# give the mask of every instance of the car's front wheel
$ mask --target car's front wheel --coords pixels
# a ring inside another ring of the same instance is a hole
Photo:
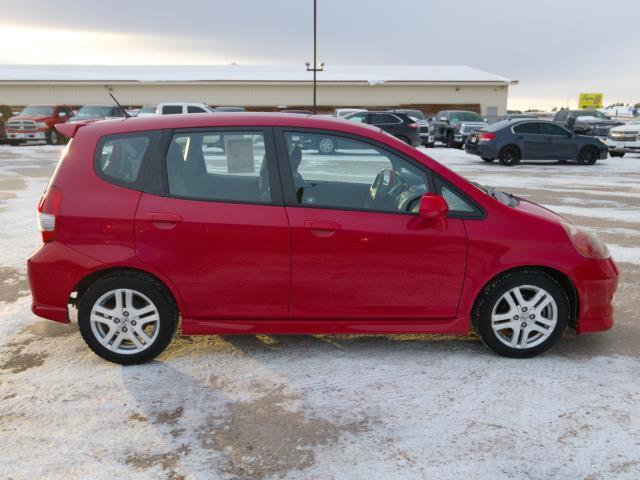
[[[549,349],[557,342],[564,332],[568,323],[570,308],[569,301],[565,292],[555,279],[543,272],[535,271],[520,271],[506,274],[488,286],[480,296],[474,312],[474,321],[479,334],[486,345],[500,355],[515,358],[528,358],[539,354]]]
[[[55,128],[53,128],[46,133],[46,143],[50,144],[51,145],[58,145],[60,142],[60,137]]]
[[[589,145],[582,148],[579,153],[577,159],[579,164],[586,165],[594,165],[599,158],[599,152],[597,148]]]
[[[102,278],[88,288],[81,296],[78,311],[78,321],[81,333],[88,346],[99,356],[109,361],[124,365],[144,363],[154,358],[164,350],[170,342],[177,326],[177,312],[173,304],[160,284],[146,276],[132,273],[118,273]]]

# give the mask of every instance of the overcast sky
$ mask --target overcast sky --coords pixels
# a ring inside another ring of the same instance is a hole
[[[521,81],[519,86],[511,88],[510,101],[512,108],[575,105],[579,92],[604,92],[606,103],[640,101],[640,0],[318,0],[318,58],[328,64],[465,64]],[[199,64],[236,62],[246,64],[304,63],[312,54],[312,0],[84,0],[24,0],[11,2],[2,0],[0,8],[0,64]]]

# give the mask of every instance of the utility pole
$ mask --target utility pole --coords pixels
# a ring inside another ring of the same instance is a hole
[[[317,62],[317,0],[313,0],[313,6],[314,10],[313,15],[313,68],[310,67],[310,62],[305,63],[307,71],[313,71],[313,114],[317,114],[317,72],[323,71],[324,63],[321,63],[319,69]]]

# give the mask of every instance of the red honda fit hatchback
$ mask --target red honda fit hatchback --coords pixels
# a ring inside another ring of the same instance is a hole
[[[59,322],[69,322],[69,305],[77,307],[81,334],[93,352],[110,361],[129,365],[152,359],[167,347],[182,318],[182,334],[349,334],[428,333],[466,334],[474,327],[490,349],[509,357],[529,357],[549,349],[570,325],[580,333],[607,330],[613,323],[612,298],[618,282],[618,270],[602,241],[539,205],[465,180],[442,165],[378,129],[349,122],[308,116],[248,113],[152,117],[58,126],[71,140],[39,204],[39,221],[44,243],[27,261],[35,314]],[[328,138],[335,147],[329,154],[318,151]]]

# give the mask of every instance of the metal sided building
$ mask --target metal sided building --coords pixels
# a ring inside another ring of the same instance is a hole
[[[184,101],[203,102],[213,106],[226,105],[243,106],[250,110],[275,110],[285,106],[292,109],[308,109],[312,103],[312,75],[304,65],[233,65],[160,66],[0,65],[0,104],[7,104],[15,107],[40,103],[60,103],[75,106],[93,103],[108,103],[107,91],[111,90],[123,105],[137,106],[170,101]],[[318,75],[318,112],[327,112],[340,107],[360,107],[369,109],[418,108],[430,116],[442,109],[469,109],[491,118],[506,112],[509,85],[518,84],[513,80],[467,66],[413,65],[327,65]]]

